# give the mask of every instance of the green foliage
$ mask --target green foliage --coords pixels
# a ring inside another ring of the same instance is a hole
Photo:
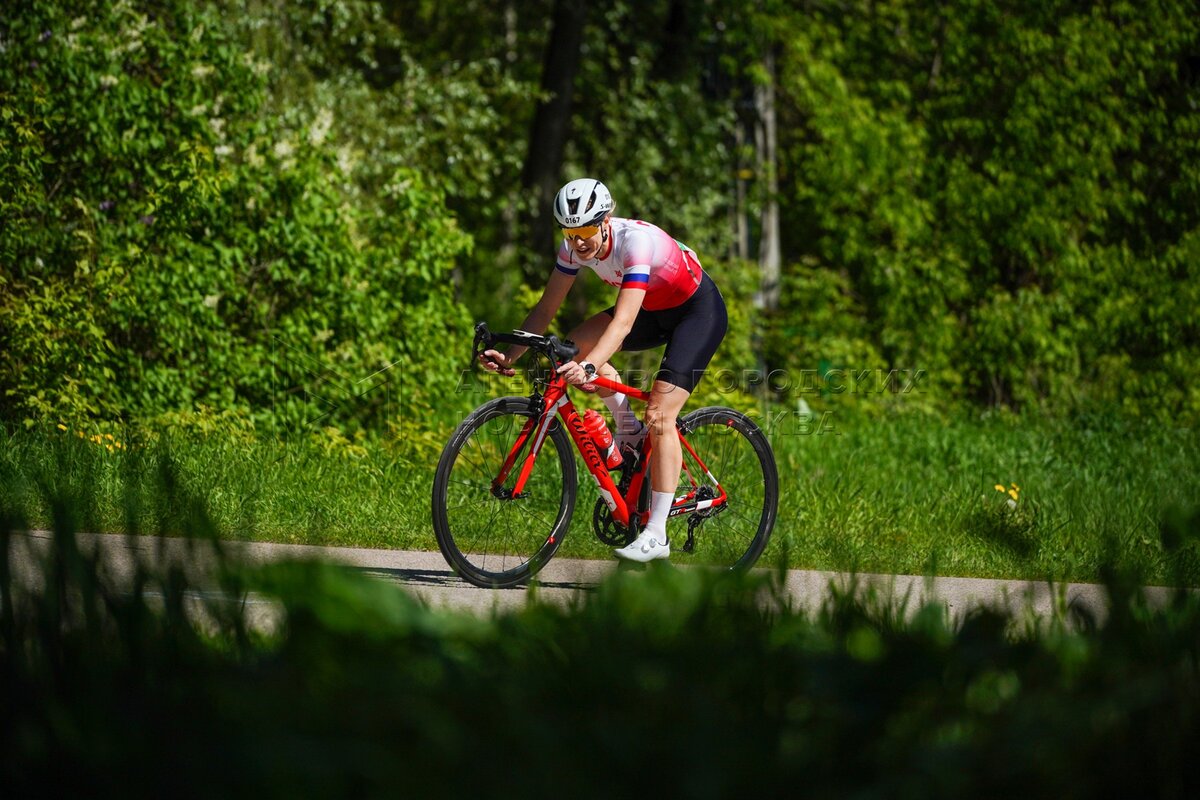
[[[874,375],[891,373],[885,367],[888,363],[867,334],[870,327],[867,317],[855,299],[850,279],[846,274],[823,268],[813,258],[808,263],[794,266],[784,276],[780,307],[787,310],[774,314],[766,329],[764,347],[772,356],[772,364],[779,376],[768,383],[770,389],[789,398],[800,397],[809,402],[816,396],[827,396],[846,390],[838,388],[847,382],[838,380],[849,370],[868,370]],[[851,398],[861,398],[862,394],[852,391]]]
[[[0,236],[4,291],[0,327],[9,353],[0,376],[6,418],[146,417],[203,403],[220,410],[240,409],[276,426],[293,427],[330,414],[342,425],[397,423],[391,396],[405,391],[416,403],[455,384],[430,343],[466,328],[466,317],[452,299],[449,272],[472,244],[446,211],[444,190],[418,169],[396,165],[363,177],[331,135],[332,113],[267,115],[265,66],[232,36],[219,8],[180,1],[150,10],[129,2],[109,3],[86,14],[68,3],[42,4],[17,16],[5,34],[4,85],[15,87],[5,99],[5,138],[21,145],[4,148],[4,223]],[[369,203],[353,186],[375,181]]]
[[[1189,376],[1200,349],[1194,310],[1200,303],[1200,127],[1197,15],[1181,0],[1096,5],[879,2],[737,3],[726,0],[657,0],[589,7],[561,177],[596,173],[613,186],[621,213],[651,220],[694,247],[728,298],[735,318],[717,368],[784,370],[793,385],[815,373],[826,391],[831,370],[922,370],[936,390],[922,406],[943,411],[968,403],[1060,413],[1108,409],[1191,424],[1200,412],[1200,388]],[[277,2],[23,0],[0,23],[0,340],[0,416],[7,420],[144,418],[203,405],[248,415],[262,428],[291,430],[314,421],[356,429],[396,426],[387,393],[403,391],[422,416],[454,385],[444,354],[465,353],[470,319],[487,318],[498,328],[521,319],[532,289],[521,276],[548,274],[553,243],[529,253],[518,223],[530,200],[521,180],[555,4],[352,0]],[[783,222],[784,300],[772,315],[755,314],[756,269],[736,257],[754,252],[772,173]],[[779,160],[763,163],[753,96],[768,81],[775,88]],[[578,293],[555,327],[564,331],[612,297],[591,287]]]
[[[519,173],[524,139],[513,136],[514,122],[505,116],[534,91],[528,79],[512,73],[499,52],[490,52],[486,44],[498,41],[483,20],[497,11],[461,3],[455,14],[479,17],[446,33],[469,37],[470,59],[447,58],[432,29],[457,17],[424,2],[383,4],[369,0],[323,0],[313,3],[258,10],[235,24],[240,38],[253,42],[255,52],[269,64],[267,106],[298,130],[313,120],[323,120],[346,177],[353,182],[356,201],[371,204],[398,169],[417,169],[445,196],[447,204],[470,230],[482,230],[487,240],[499,239],[504,208],[514,199],[512,175]],[[263,24],[268,15],[280,15],[282,24]]]
[[[212,529],[199,513],[190,519],[193,540],[157,541],[156,556],[117,573],[74,532],[67,518],[19,572],[8,558],[29,540],[11,536],[12,509],[6,507],[0,529],[0,619],[2,780],[12,794],[75,794],[112,788],[134,796],[162,795],[183,784],[197,795],[273,797],[413,794],[458,797],[478,790],[482,776],[512,775],[514,764],[529,767],[494,792],[526,796],[614,797],[645,788],[645,768],[625,769],[631,742],[655,742],[657,781],[688,793],[789,795],[798,785],[818,796],[958,797],[997,792],[1006,796],[1195,795],[1199,787],[1192,762],[1200,719],[1200,603],[1184,592],[1157,608],[1116,573],[1108,581],[1109,606],[1103,620],[1083,611],[1021,629],[1017,618],[984,608],[952,621],[941,605],[915,607],[856,588],[832,586],[819,612],[798,612],[769,580],[661,569],[617,577],[563,608],[535,601],[507,616],[473,618],[430,610],[395,587],[345,567],[292,561],[249,568],[207,539]]]
[[[855,314],[889,365],[926,368],[949,400],[964,396],[992,404],[1065,410],[1116,402],[1150,415],[1196,419],[1196,396],[1181,366],[1199,353],[1192,312],[1199,287],[1191,254],[1200,222],[1200,174],[1195,170],[1197,125],[1195,52],[1200,26],[1187,3],[1077,7],[1069,3],[1013,9],[1002,14],[988,4],[961,3],[951,8],[899,1],[857,5],[853,14],[838,4],[809,4],[803,12],[768,7],[779,51],[789,169],[794,174],[786,216],[803,222],[789,235],[801,275],[813,263],[848,276]],[[781,325],[795,327],[794,316],[785,308]]]
[[[572,138],[564,174],[598,174],[615,194],[618,215],[650,220],[693,248],[705,264],[727,257],[731,235],[728,227],[731,143],[736,110],[705,92],[701,72],[702,59],[718,46],[708,9],[695,8],[696,18],[684,23],[693,37],[668,27],[673,3],[661,2],[615,2],[595,11],[576,89],[582,100],[577,106],[573,122],[577,135]]]

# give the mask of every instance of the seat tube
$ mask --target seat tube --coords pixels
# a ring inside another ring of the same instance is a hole
[[[603,456],[584,427],[582,419],[572,403],[567,402],[558,411],[582,456],[587,469],[596,483],[601,497],[612,513],[614,518],[619,524],[627,525],[629,520],[629,510],[610,474]]]

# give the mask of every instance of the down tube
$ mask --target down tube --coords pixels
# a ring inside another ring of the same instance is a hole
[[[601,454],[584,427],[581,417],[571,402],[567,400],[559,407],[559,414],[583,457],[586,467],[596,482],[601,496],[613,515],[614,521],[623,526],[629,526],[629,510],[616,485],[613,481]]]

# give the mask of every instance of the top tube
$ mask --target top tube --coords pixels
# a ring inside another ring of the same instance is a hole
[[[646,402],[650,400],[650,393],[646,391],[615,381],[596,375],[587,382],[601,387],[624,393],[628,396],[641,401]]]

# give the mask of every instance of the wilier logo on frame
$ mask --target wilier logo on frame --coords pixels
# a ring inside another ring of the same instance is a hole
[[[273,337],[271,361],[272,373],[272,415],[282,427],[276,434],[285,437],[355,418],[380,420],[395,427],[397,435],[404,436],[404,370],[395,368],[402,362],[397,360],[361,378],[352,378],[340,372],[329,364],[293,347],[278,337]]]

